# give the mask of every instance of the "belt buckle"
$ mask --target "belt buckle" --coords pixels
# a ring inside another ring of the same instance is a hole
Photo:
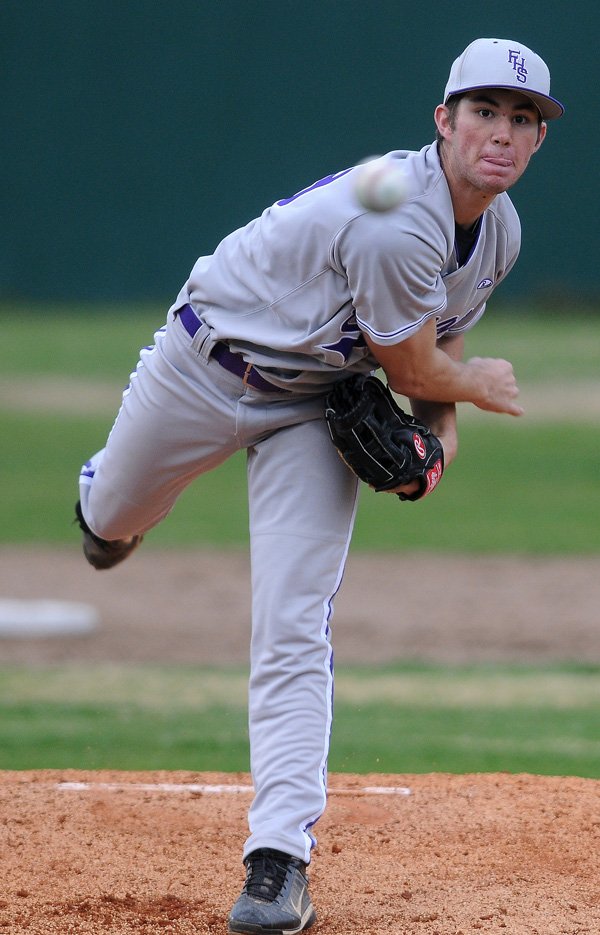
[[[247,363],[245,371],[242,380],[243,386],[246,387],[250,384],[248,384],[249,377],[253,368],[253,363]]]

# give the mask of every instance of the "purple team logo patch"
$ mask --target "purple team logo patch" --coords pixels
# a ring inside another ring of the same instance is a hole
[[[484,278],[478,283],[476,288],[479,290],[480,289],[489,288],[493,285],[493,281],[489,278]]]

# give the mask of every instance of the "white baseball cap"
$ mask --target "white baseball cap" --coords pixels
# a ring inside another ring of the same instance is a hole
[[[539,110],[544,120],[559,118],[564,112],[564,106],[550,95],[550,74],[547,66],[540,56],[522,44],[513,40],[489,38],[479,38],[472,42],[453,63],[444,94],[444,104],[452,95],[480,88],[499,88],[519,91],[531,99]]]

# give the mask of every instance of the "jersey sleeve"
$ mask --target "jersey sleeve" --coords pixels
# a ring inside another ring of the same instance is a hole
[[[376,345],[392,345],[400,342],[418,331],[430,317],[442,314],[446,304],[446,292],[441,273],[444,260],[444,240],[441,231],[426,239],[418,230],[415,218],[404,210],[387,214],[369,212],[354,219],[336,238],[333,261],[347,278],[358,325]]]

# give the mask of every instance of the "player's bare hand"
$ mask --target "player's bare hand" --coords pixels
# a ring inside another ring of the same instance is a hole
[[[481,391],[473,401],[476,406],[484,410],[519,416],[523,414],[524,410],[517,400],[519,390],[512,365],[509,361],[499,358],[489,358],[473,357],[467,361],[467,366],[476,372],[477,380],[481,387]]]

